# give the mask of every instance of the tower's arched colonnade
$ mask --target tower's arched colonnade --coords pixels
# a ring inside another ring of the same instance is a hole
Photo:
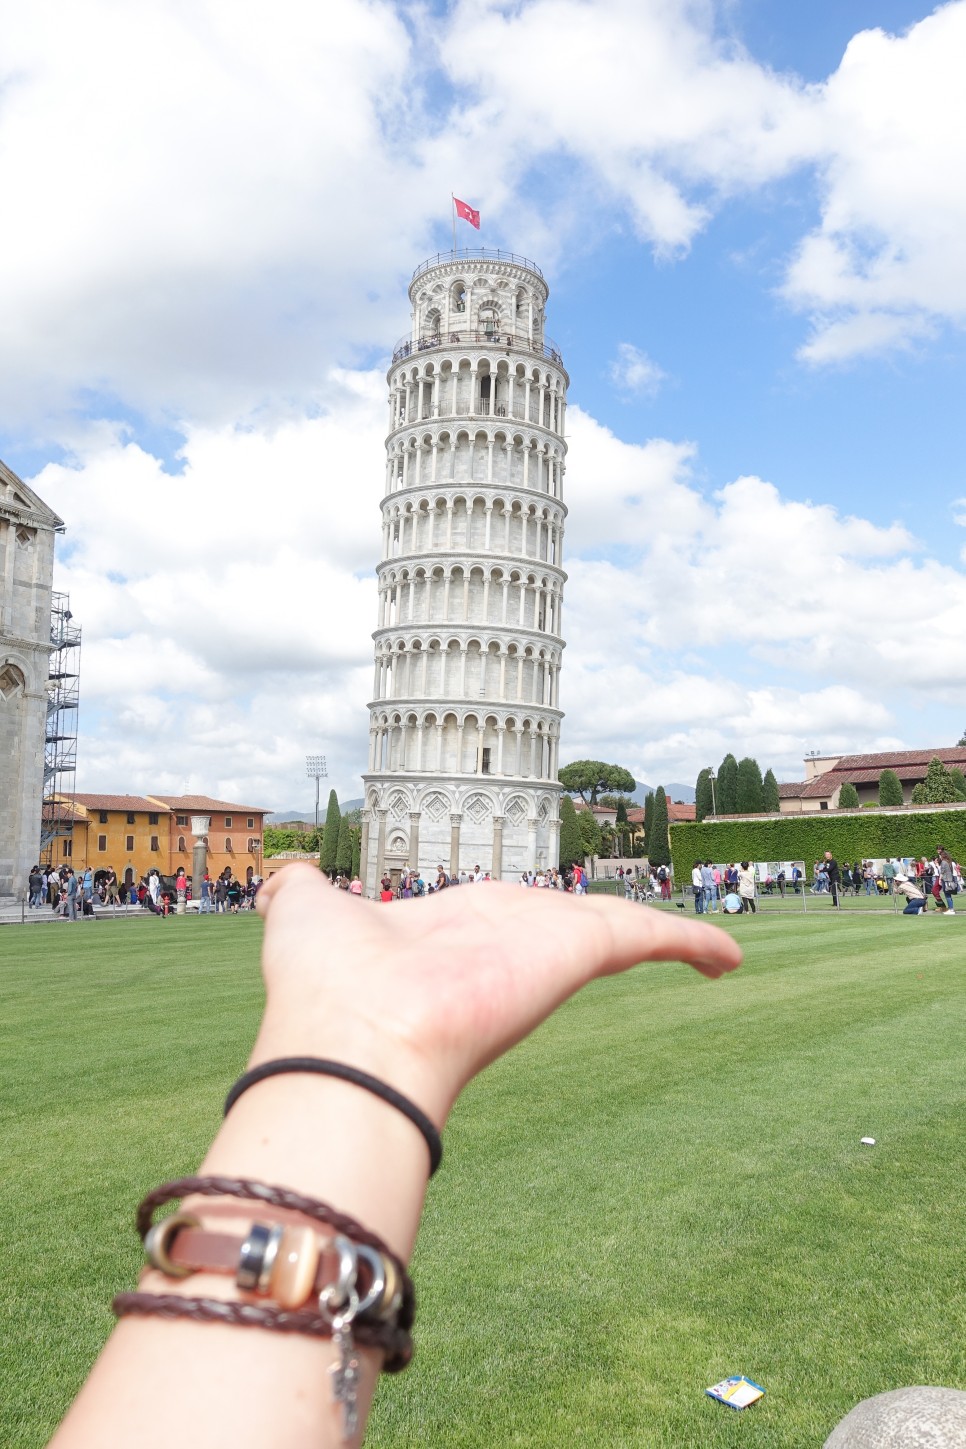
[[[440,863],[450,874],[479,865],[499,879],[557,861],[559,829],[559,677],[564,646],[562,626],[566,390],[569,380],[559,353],[543,334],[548,289],[539,268],[522,258],[481,252],[446,254],[417,269],[409,289],[413,310],[412,333],[396,347],[389,373],[389,420],[373,689],[363,819],[363,868],[366,893],[373,894],[383,873],[417,865],[429,880]]]

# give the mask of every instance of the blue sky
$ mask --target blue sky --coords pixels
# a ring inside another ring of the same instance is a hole
[[[935,7],[891,0],[789,5],[770,0],[500,0],[399,6],[388,0],[339,0],[322,11],[303,0],[118,8],[107,0],[7,8],[0,78],[0,185],[17,225],[0,276],[0,454],[66,518],[57,579],[85,628],[80,788],[193,789],[292,807],[309,798],[301,757],[325,751],[339,793],[355,797],[366,755],[388,350],[408,326],[407,282],[415,264],[450,241],[450,191],[482,210],[481,235],[461,224],[460,240],[532,255],[552,285],[547,324],[570,369],[564,754],[618,759],[649,782],[688,779],[731,749],[797,779],[803,753],[953,743],[966,725],[964,380],[966,110],[959,61],[966,48],[966,0]]]

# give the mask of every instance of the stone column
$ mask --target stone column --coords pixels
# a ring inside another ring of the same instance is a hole
[[[460,841],[460,829],[462,817],[459,813],[450,814],[451,831],[449,875],[458,875],[459,871]]]
[[[418,872],[419,868],[419,828],[421,812],[417,811],[409,811],[410,829],[409,856],[409,865]]]
[[[553,867],[557,867],[559,864],[560,849],[559,844],[561,823],[559,817],[550,821],[550,853],[548,864]]]
[[[528,830],[527,859],[527,868],[532,871],[535,870],[537,854],[537,829],[538,823],[535,818],[529,818],[527,822]]]
[[[505,817],[501,815],[493,815],[493,837],[492,852],[491,875],[494,880],[502,880],[503,829]]]
[[[385,872],[386,840],[387,828],[388,808],[382,807],[376,810],[378,822],[377,854],[374,888],[374,894],[378,894],[378,885]]]
[[[192,898],[200,903],[202,892],[202,881],[206,867],[207,846],[205,838],[210,830],[210,816],[191,816],[191,831],[195,838],[192,855]]]
[[[369,853],[370,813],[368,809],[362,811],[361,824],[360,851],[360,878],[365,891],[368,881]]]

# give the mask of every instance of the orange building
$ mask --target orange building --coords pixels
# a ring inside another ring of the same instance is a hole
[[[207,868],[213,879],[227,867],[242,881],[261,873],[263,823],[267,808],[235,804],[205,796],[157,797],[76,792],[59,798],[62,809],[72,815],[72,835],[61,842],[63,857],[57,864],[69,861],[76,871],[90,866],[93,871],[114,869],[120,882],[131,885],[155,869],[163,876],[174,876],[181,865],[190,877],[194,837],[191,831],[191,816],[209,816]]]
[[[209,816],[210,824],[207,838],[208,850],[207,862],[209,872],[213,879],[229,866],[233,875],[243,882],[252,875],[261,875],[264,816],[271,808],[237,804],[201,795],[186,795],[173,797],[151,797],[156,804],[168,812],[170,869],[172,875],[180,864],[191,875],[191,861],[194,839],[191,829],[191,816]]]

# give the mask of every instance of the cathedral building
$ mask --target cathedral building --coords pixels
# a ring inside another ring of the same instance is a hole
[[[0,463],[0,897],[22,897],[31,866],[39,861],[41,852],[41,822],[45,780],[45,748],[48,732],[50,659],[52,651],[51,610],[55,534],[64,530],[63,521],[10,470]]]
[[[378,880],[409,865],[433,880],[440,864],[450,874],[479,865],[496,878],[518,878],[520,871],[557,864],[559,831],[559,678],[564,646],[562,627],[566,391],[569,379],[559,352],[544,334],[547,282],[534,262],[503,252],[476,250],[441,254],[417,268],[410,285],[412,332],[396,346],[388,374],[390,411],[378,586],[378,613],[362,844],[362,870],[366,894],[374,894]]]

